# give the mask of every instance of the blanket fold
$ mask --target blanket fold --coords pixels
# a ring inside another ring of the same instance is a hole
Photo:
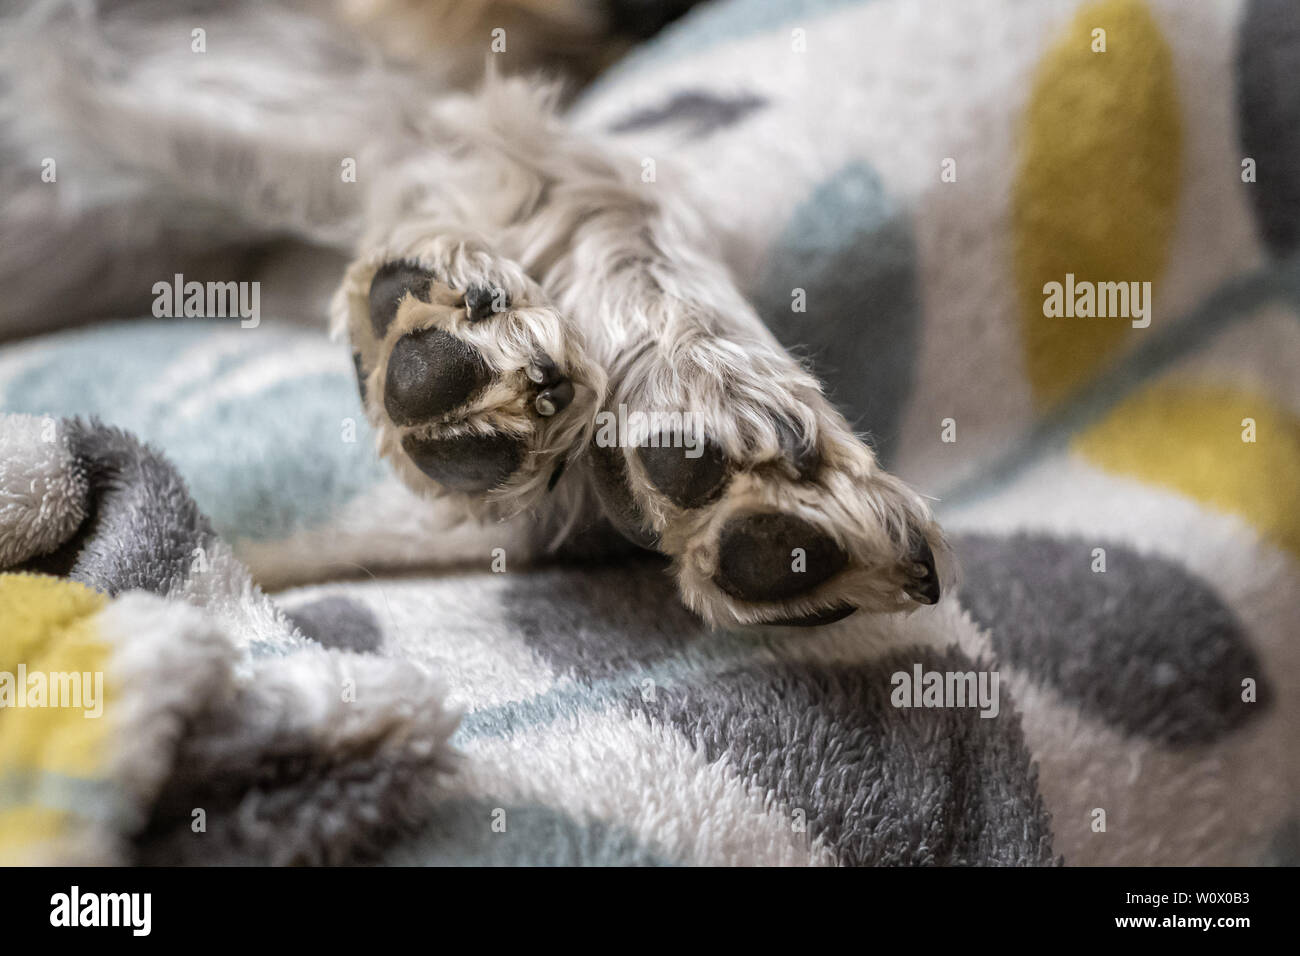
[[[0,861],[11,863],[237,862],[342,863],[374,851],[382,837],[421,821],[451,760],[446,744],[457,720],[444,707],[440,683],[417,667],[323,646],[302,634],[255,585],[197,508],[172,465],[128,434],[91,421],[0,415],[0,553],[0,589]]]

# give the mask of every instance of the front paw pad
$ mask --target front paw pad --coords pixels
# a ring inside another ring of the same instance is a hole
[[[719,540],[719,561],[713,580],[721,590],[735,598],[746,601],[786,600],[807,594],[840,572],[848,564],[848,555],[828,536],[799,517],[778,513],[756,513],[733,517],[724,525]]]
[[[389,356],[384,387],[384,406],[395,425],[413,425],[436,416],[444,415],[464,405],[490,382],[493,376],[482,356],[475,349],[449,333],[438,328],[426,328],[407,333],[397,340]]]
[[[403,439],[402,449],[421,471],[442,486],[461,492],[485,492],[502,485],[516,472],[523,460],[525,443],[519,439],[503,434],[476,435],[470,434],[449,438],[419,438],[411,435]]]
[[[609,521],[633,541],[670,555],[685,603],[712,623],[812,627],[838,622],[858,610],[901,611],[939,602],[942,584],[931,542],[943,540],[920,498],[877,466],[871,452],[825,406],[818,407],[817,431],[787,423],[808,418],[793,404],[775,411],[756,402],[743,420],[773,423],[767,437],[744,444],[733,439],[742,430],[734,420],[728,428],[708,428],[709,419],[725,420],[740,404],[731,401],[690,433],[630,433],[622,448],[594,448],[594,485]],[[653,418],[654,413],[631,405],[627,417]]]
[[[531,494],[544,492],[572,448],[581,445],[598,385],[573,331],[531,286],[509,289],[491,277],[463,282],[463,291],[444,279],[445,272],[413,259],[400,259],[369,267],[360,262],[349,271],[342,296],[364,404],[380,433],[380,448],[410,485],[489,498],[498,505],[508,497],[515,511]]]

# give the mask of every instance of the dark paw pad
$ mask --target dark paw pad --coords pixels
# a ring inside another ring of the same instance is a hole
[[[911,558],[912,564],[908,571],[910,583],[904,587],[904,592],[914,600],[921,604],[932,605],[937,603],[941,594],[941,589],[932,549],[926,540],[922,539],[914,546]]]
[[[742,600],[757,601],[785,600],[808,593],[842,570],[848,562],[847,554],[824,533],[800,518],[778,513],[756,513],[733,518],[723,529],[719,543],[719,562],[713,580],[728,595]]]
[[[485,492],[502,484],[519,468],[524,456],[524,443],[519,439],[503,434],[467,435],[443,439],[424,439],[408,436],[402,442],[403,450],[419,469],[440,485],[461,492]]]
[[[463,405],[490,380],[490,373],[480,354],[473,348],[447,332],[437,329],[428,329],[409,333],[398,340],[389,356],[383,404],[393,422],[400,425],[413,424],[446,413]]]
[[[375,274],[369,292],[369,307],[372,326],[376,338],[383,339],[396,314],[399,304],[408,291],[418,298],[427,301],[430,285],[433,279],[432,273],[422,267],[408,262],[399,261],[384,264]]]
[[[468,319],[473,322],[481,321],[499,311],[504,311],[510,307],[510,298],[504,291],[481,285],[470,286],[466,292],[465,299]]]
[[[648,478],[657,490],[678,506],[684,508],[698,508],[717,498],[725,487],[728,476],[728,462],[721,450],[710,442],[706,441],[691,448],[683,447],[681,437],[662,432],[657,439],[658,448],[648,445],[638,447],[637,453]]]

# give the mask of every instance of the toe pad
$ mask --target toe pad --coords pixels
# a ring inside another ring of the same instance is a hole
[[[707,441],[696,448],[700,453],[694,458],[687,454],[693,449],[684,448],[680,440],[674,442],[671,435],[659,435],[659,447],[648,445],[637,448],[637,453],[648,478],[654,487],[678,506],[684,508],[698,508],[717,498],[724,488],[728,475],[728,461],[718,447]]]
[[[480,354],[474,348],[441,329],[425,329],[404,335],[398,340],[389,356],[384,396],[384,406],[393,422],[400,425],[414,424],[451,411],[461,406],[489,381],[490,373]]]
[[[713,580],[726,593],[735,598],[751,601],[785,600],[808,593],[842,570],[848,562],[847,554],[825,534],[801,518],[778,513],[754,513],[733,518],[724,527],[719,540],[719,562]]]
[[[517,470],[524,457],[524,443],[519,439],[503,434],[467,435],[443,439],[422,439],[409,436],[402,441],[403,450],[419,469],[439,484],[456,491],[469,492],[484,492],[500,486]]]

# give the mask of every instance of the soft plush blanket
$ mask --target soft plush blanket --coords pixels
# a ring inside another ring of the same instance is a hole
[[[0,356],[0,694],[12,692],[0,715],[0,859],[17,861],[760,864],[1251,864],[1300,860],[1296,755],[1300,562],[1300,265],[1294,179],[1241,180],[1244,155],[1266,169],[1278,141],[1300,148],[1292,69],[1300,60],[1300,24],[1260,20],[1275,3],[1154,3],[963,3],[933,18],[902,2],[730,2],[705,6],[613,72],[577,106],[576,119],[694,188],[718,220],[750,237],[736,268],[778,332],[802,348],[893,469],[932,497],[962,569],[958,592],[909,617],[855,617],[819,629],[710,632],[678,604],[664,569],[653,557],[589,551],[528,568],[513,560],[521,529],[504,524],[491,551],[399,485],[374,452],[345,346],[265,317],[257,329],[209,320],[132,320],[25,341]],[[1042,286],[1072,270],[1080,277],[1154,278],[1150,323],[1077,319],[1068,336],[1046,321]],[[1075,88],[1094,23],[1106,26],[1124,94],[1151,100],[1142,125],[1110,125],[1105,74]],[[78,707],[33,706],[19,666],[81,692]],[[1052,149],[1072,134],[1093,145],[1081,170]],[[803,291],[818,335],[790,324],[793,292]],[[1072,129],[1052,125],[1054,95],[1075,103]],[[856,98],[861,124],[843,124],[831,96]],[[843,36],[862,38],[856,56],[817,52]],[[1216,169],[1242,188],[1224,199]]]

